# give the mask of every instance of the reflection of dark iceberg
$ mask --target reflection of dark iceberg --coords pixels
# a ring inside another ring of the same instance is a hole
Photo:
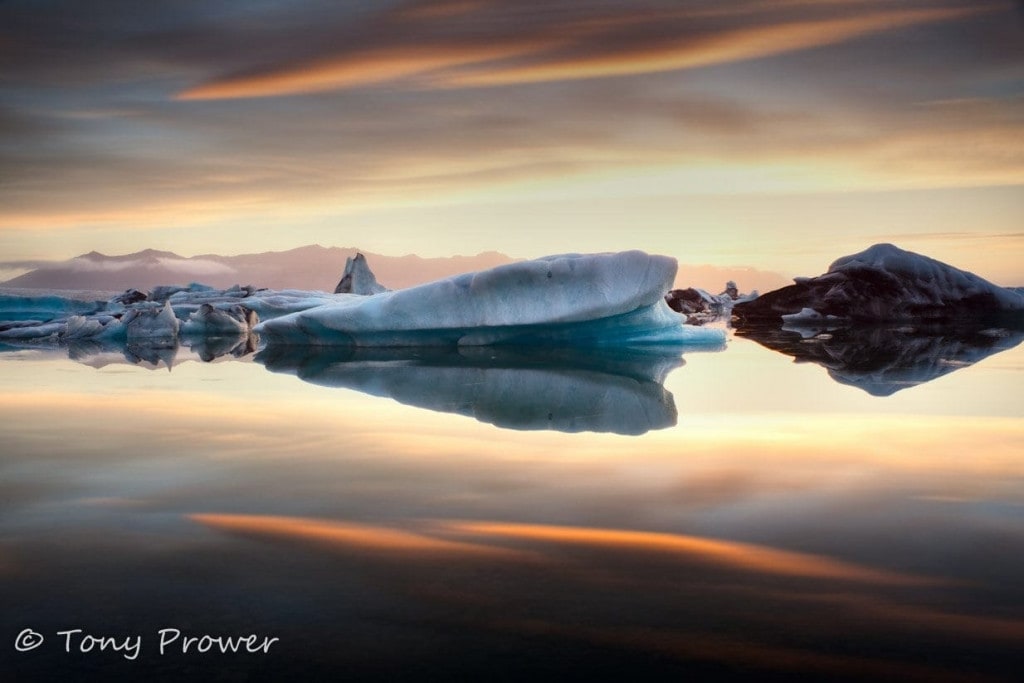
[[[514,347],[369,349],[296,346],[271,346],[257,354],[255,358],[273,372],[291,373],[308,382],[327,386],[348,388],[430,410],[460,414],[504,428],[527,430],[587,431],[638,434],[675,425],[677,415],[673,396],[662,386],[666,374],[682,363],[678,347],[658,351],[542,349]]]
[[[971,365],[991,355],[1014,347],[1024,339],[1024,332],[995,328],[945,326],[917,328],[905,326],[848,327],[779,329],[773,326],[751,327],[736,331],[737,335],[751,338],[766,347],[794,357],[797,362],[814,362],[827,368],[830,376],[837,382],[859,388],[874,396],[889,396],[900,390],[928,382],[959,368]]]

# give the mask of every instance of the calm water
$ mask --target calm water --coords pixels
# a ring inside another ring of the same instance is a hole
[[[990,337],[980,342],[914,340],[893,353],[892,340],[788,340],[781,353],[737,336],[724,351],[669,355],[477,353],[263,353],[201,361],[231,348],[128,351],[81,349],[55,352],[7,349],[0,356],[0,661],[3,680],[273,679],[392,680],[695,680],[719,678],[958,680],[1013,679],[1024,675],[1024,352],[1019,337]],[[252,635],[256,653],[222,654],[213,639]],[[15,639],[29,627],[45,640],[32,651],[16,652]]]

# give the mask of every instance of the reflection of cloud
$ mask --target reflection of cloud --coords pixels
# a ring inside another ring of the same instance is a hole
[[[6,391],[0,398],[2,488],[6,534],[0,555],[18,573],[0,584],[0,600],[40,623],[65,618],[68,610],[161,627],[187,615],[214,615],[229,625],[255,625],[294,644],[320,624],[334,625],[292,662],[327,670],[366,671],[368,660],[406,671],[422,670],[425,651],[438,676],[465,680],[462,653],[471,649],[474,674],[500,660],[519,667],[508,678],[570,680],[572,665],[626,669],[704,678],[725,675],[937,680],[960,673],[1014,676],[1021,640],[1017,577],[1022,559],[1018,504],[1024,424],[1012,406],[1006,418],[975,417],[976,397],[960,397],[957,416],[843,412],[812,384],[785,387],[804,408],[787,411],[782,390],[767,407],[762,393],[750,391],[750,368],[737,345],[739,379],[728,374],[732,353],[690,364],[713,372],[716,386],[699,382],[691,396],[700,407],[681,428],[635,439],[507,432],[440,415],[417,423],[422,412],[350,392],[322,391],[242,363],[180,364],[172,374],[97,372],[64,363],[54,371],[31,357],[5,364]],[[679,505],[678,481],[718,489],[717,509],[704,512]],[[912,501],[913,494],[963,490],[982,502],[961,511]],[[943,588],[872,579],[882,566],[951,579]],[[755,541],[744,543],[628,529],[679,529]],[[820,395],[829,412],[808,416],[806,401]],[[518,520],[526,516],[551,527],[471,520]],[[81,591],[82,579],[121,591]],[[531,668],[563,676],[517,676]],[[340,632],[351,647],[332,648]],[[217,511],[184,519],[182,511]]]
[[[795,676],[824,676],[827,680],[852,678],[865,680],[976,681],[979,677],[950,673],[937,666],[821,652],[797,646],[791,647],[696,631],[684,631],[656,628],[603,625],[565,624],[556,621],[528,620],[515,621],[506,619],[497,621],[494,626],[500,629],[533,636],[558,637],[587,641],[601,646],[646,652],[689,662],[709,662],[775,672],[787,672]],[[752,680],[759,677],[751,674]]]
[[[778,575],[887,584],[924,584],[935,583],[932,579],[885,571],[816,555],[780,550],[766,546],[677,534],[611,529],[490,522],[466,522],[452,521],[444,523],[444,528],[463,533],[565,544],[636,550],[643,552],[665,553],[734,569]]]
[[[959,614],[928,607],[893,602],[880,598],[861,595],[829,594],[825,595],[805,594],[789,594],[784,599],[794,602],[815,602],[841,609],[868,619],[893,625],[898,624],[917,629],[987,640],[1012,641],[1024,641],[1024,620],[998,616]]]
[[[305,541],[332,547],[346,548],[378,553],[395,553],[421,555],[466,555],[480,557],[498,557],[505,559],[521,557],[522,553],[506,549],[442,539],[423,534],[381,526],[317,519],[261,515],[217,514],[191,514],[189,518],[206,526],[226,532],[290,540]]]

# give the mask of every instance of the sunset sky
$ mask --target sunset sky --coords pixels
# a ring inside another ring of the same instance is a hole
[[[885,240],[930,255],[1007,285],[1024,285],[1024,8],[1006,0],[325,0],[121,0],[93,2],[6,0],[0,8],[0,269],[98,250],[112,255],[153,247],[187,255],[284,250],[310,243],[354,247],[390,255],[442,256],[495,250],[517,257],[636,248],[676,256],[683,264],[747,265],[788,274],[817,275],[835,258]]]

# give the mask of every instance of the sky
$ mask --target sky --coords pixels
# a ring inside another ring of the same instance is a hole
[[[515,257],[639,248],[694,264],[756,267],[791,275],[817,275],[834,259],[883,241],[938,258],[1008,286],[1024,284],[1024,6],[1007,0],[328,0],[94,0],[7,0],[0,3],[0,267],[23,261],[67,258],[93,250],[115,255],[155,247],[184,255],[253,253],[319,243],[394,255],[444,256],[496,250]]]

